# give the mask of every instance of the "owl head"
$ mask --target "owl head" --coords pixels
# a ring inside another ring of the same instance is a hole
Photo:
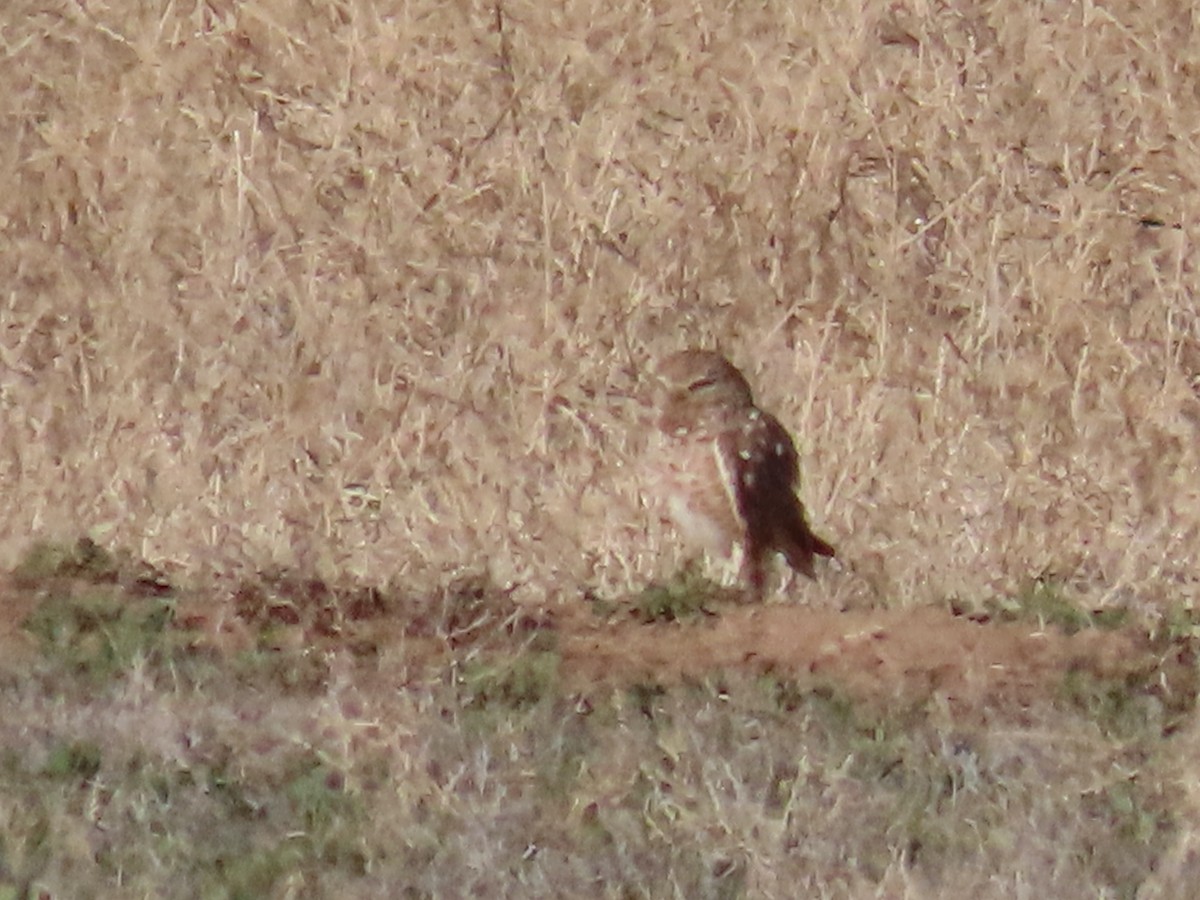
[[[661,394],[659,406],[662,411],[661,428],[670,432],[708,424],[710,419],[728,414],[730,410],[745,409],[754,405],[752,392],[749,384],[741,372],[720,353],[708,350],[690,349],[671,354],[656,368]]]

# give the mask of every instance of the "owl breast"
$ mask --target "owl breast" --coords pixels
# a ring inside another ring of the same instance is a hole
[[[716,438],[710,435],[689,433],[672,435],[662,456],[663,462],[656,473],[659,479],[656,492],[665,500],[666,510],[685,541],[716,556],[729,557],[742,538],[744,529],[732,491],[732,484]]]

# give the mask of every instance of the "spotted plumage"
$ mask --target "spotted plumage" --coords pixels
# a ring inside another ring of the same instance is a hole
[[[757,408],[745,376],[718,352],[689,349],[669,356],[657,369],[661,384],[659,424],[666,447],[656,476],[671,519],[688,542],[726,559],[740,548],[742,576],[756,593],[762,593],[766,580],[768,563],[775,552],[781,553],[793,569],[813,578],[815,556],[834,556],[834,548],[810,530],[803,505],[795,494],[799,479],[798,457],[790,435],[775,417]]]

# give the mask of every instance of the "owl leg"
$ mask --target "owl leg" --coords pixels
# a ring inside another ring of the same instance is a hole
[[[742,567],[742,580],[749,585],[751,598],[755,600],[761,600],[765,594],[766,578],[767,572],[764,548],[751,544],[746,547]]]

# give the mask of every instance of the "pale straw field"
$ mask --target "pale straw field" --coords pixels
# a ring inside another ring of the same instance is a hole
[[[0,17],[0,565],[9,579],[0,732],[0,896],[1176,897],[1200,875],[1192,609],[1200,598],[1200,315],[1197,311],[1200,58],[1196,11],[1179,2],[597,2],[316,0],[9,0]],[[669,352],[692,345],[721,348],[798,440],[811,521],[839,550],[814,581],[785,578],[765,601],[803,634],[806,614],[894,617],[938,609],[1027,623],[1027,639],[1057,641],[1044,683],[977,695],[961,707],[930,668],[915,706],[858,709],[856,692],[794,680],[818,669],[781,651],[777,668],[741,669],[756,653],[751,611],[714,600],[702,623],[619,622],[685,659],[694,629],[727,625],[746,653],[712,652],[732,665],[588,689],[560,637],[596,629],[595,650],[606,661],[604,622],[677,574],[689,555],[646,497],[647,369]],[[148,603],[137,565],[173,587],[172,626],[122,645],[70,603]],[[1049,628],[1046,605],[1086,618],[1124,610],[1130,671]],[[373,597],[371,611],[336,629],[303,607],[328,586],[339,597]],[[98,563],[79,536],[131,558]],[[370,630],[370,653],[339,641],[357,627]],[[116,646],[95,671],[93,635]],[[278,594],[299,613],[259,615]]]

